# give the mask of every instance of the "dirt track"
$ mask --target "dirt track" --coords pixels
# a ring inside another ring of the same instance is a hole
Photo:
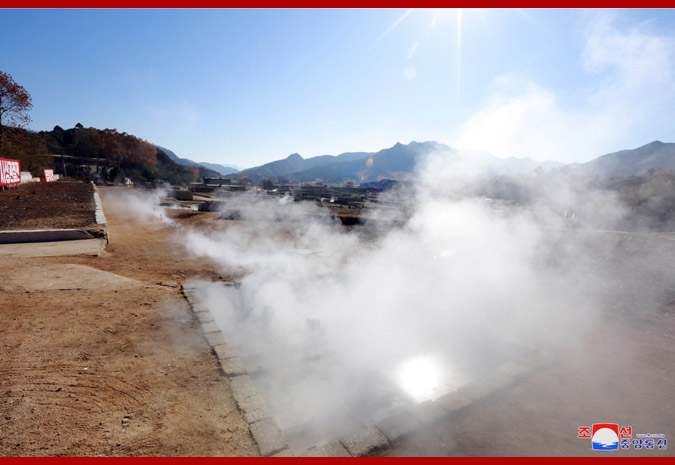
[[[0,455],[229,455],[246,456],[259,454],[245,422],[240,415],[210,350],[178,289],[156,284],[168,280],[181,282],[188,276],[219,276],[207,261],[186,257],[170,226],[125,221],[127,213],[110,200],[109,191],[100,189],[112,239],[104,256],[96,257],[7,258],[0,269],[0,445]],[[24,277],[42,269],[43,279],[13,279],[19,270]],[[56,284],[43,276],[61,276]],[[114,273],[122,278],[101,274],[98,270]]]

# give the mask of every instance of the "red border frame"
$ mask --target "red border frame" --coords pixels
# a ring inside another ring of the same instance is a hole
[[[21,0],[11,5],[2,5],[3,8],[76,8],[99,9],[115,8],[134,9],[159,8],[188,9],[219,8],[248,8],[252,9],[275,8],[315,8],[319,9],[332,8],[353,8],[357,9],[370,8],[443,8],[449,7],[448,3],[437,0],[427,1],[420,5],[416,5],[399,0],[391,1],[376,0],[368,2],[359,2],[355,0],[348,0],[313,2],[306,0],[267,0],[255,2],[248,0],[201,0],[189,3],[184,0],[107,0]],[[515,7],[513,2],[499,1],[492,0],[488,2],[476,2],[452,6],[470,8],[636,8],[634,4],[626,1],[619,1],[597,0],[591,4],[578,1],[573,2],[549,1],[544,2],[531,0],[519,1]],[[648,4],[642,5],[638,8],[672,8],[674,4],[661,0],[652,1]]]
[[[319,9],[334,8],[409,8],[413,6],[420,8],[448,8],[448,3],[437,1],[429,1],[421,5],[413,5],[409,2],[376,0],[369,2],[351,0],[312,2],[305,0],[269,0],[254,2],[243,0],[228,0],[224,1],[208,0],[188,2],[176,0],[117,0],[113,1],[89,0],[67,0],[63,1],[45,0],[21,0],[10,5],[3,5],[2,9],[28,8],[32,9],[45,8],[128,9],[167,8],[176,9],[233,8],[237,9],[248,8],[254,9],[275,8],[315,8]],[[241,463],[268,459],[264,457],[136,457],[46,457],[42,458],[30,457],[5,457],[2,461],[9,464],[15,461],[34,462],[47,460],[53,463],[83,464],[95,460],[100,463],[104,462],[111,463],[119,460],[148,463],[174,463],[187,464],[196,460],[200,463],[211,462]],[[473,462],[527,463],[542,462],[542,457],[395,457],[379,458],[361,458],[367,460],[392,460],[400,462],[416,463],[420,460],[427,462]],[[625,1],[621,2],[597,1],[592,4],[577,2],[537,2],[531,0],[518,2],[517,8],[636,8],[633,4]],[[631,457],[589,456],[591,457],[545,457],[546,462],[562,463],[573,459],[577,462],[585,463],[599,460],[631,460]],[[469,8],[515,8],[513,2],[494,1],[460,5]],[[657,0],[638,8],[672,8],[673,4]],[[342,458],[320,458],[325,462],[343,462]],[[291,463],[303,458],[280,458],[282,462]],[[675,463],[675,458],[671,457],[662,459]],[[309,461],[318,458],[304,458]]]

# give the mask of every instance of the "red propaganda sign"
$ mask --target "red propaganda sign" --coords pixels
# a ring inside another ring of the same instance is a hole
[[[19,160],[6,159],[0,158],[0,186],[12,185],[21,183],[20,164]]]
[[[53,169],[44,169],[44,175],[45,173],[44,179],[45,177],[45,182],[54,182],[54,176]]]

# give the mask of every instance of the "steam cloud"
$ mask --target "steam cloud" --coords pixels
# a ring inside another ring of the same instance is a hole
[[[202,296],[231,344],[236,347],[251,373],[259,363],[263,374],[256,381],[283,426],[291,430],[301,416],[318,432],[330,422],[331,435],[377,418],[406,401],[406,394],[417,402],[457,387],[528,347],[554,352],[557,345],[574,343],[608,304],[608,296],[617,287],[612,258],[623,244],[620,239],[597,239],[593,232],[573,231],[578,213],[588,226],[610,227],[625,216],[627,210],[609,193],[585,190],[556,177],[548,177],[540,199],[523,208],[480,197],[464,195],[480,178],[463,156],[435,152],[419,167],[416,189],[381,195],[380,200],[408,201],[412,213],[403,227],[380,226],[376,235],[345,231],[338,221],[331,220],[319,206],[247,194],[234,207],[245,221],[229,223],[223,230],[208,232],[189,230],[185,236],[189,251],[215,259],[225,272],[242,275],[240,287],[208,286]]]
[[[644,115],[667,114],[675,101],[675,38],[671,31],[657,31],[650,22],[627,24],[621,13],[604,11],[590,15],[584,28],[585,41],[579,58],[580,70],[591,84],[576,87],[578,103],[571,106],[569,96],[558,94],[527,74],[508,72],[494,78],[486,102],[458,128],[454,144],[460,147],[481,149],[498,156],[530,157],[542,160],[572,161],[585,162],[600,153],[612,152],[607,147],[619,149],[634,144],[635,134],[650,134],[645,139],[658,139],[660,134],[667,134],[673,123],[668,115],[657,123]]]
[[[233,198],[227,207],[234,219],[211,231],[181,229],[181,241],[193,253],[215,259],[224,274],[241,276],[241,286],[230,287],[215,283],[204,288],[202,297],[229,341],[237,350],[276,417],[291,440],[293,431],[314,432],[313,440],[333,439],[412,400],[417,402],[458,386],[531,347],[550,352],[575,343],[601,314],[648,311],[663,303],[674,273],[667,257],[645,237],[624,235],[616,230],[629,219],[629,211],[612,192],[588,188],[561,175],[527,178],[533,196],[521,206],[480,195],[484,186],[480,166],[471,163],[472,154],[432,153],[417,169],[415,186],[381,195],[379,200],[400,203],[399,216],[377,207],[369,213],[377,222],[361,231],[347,231],[322,208],[290,199],[248,194]],[[598,140],[621,139],[621,133],[637,125],[641,113],[673,101],[672,78],[672,37],[657,38],[643,25],[621,33],[609,18],[592,23],[583,57],[588,72],[610,71],[600,90],[593,90],[578,113],[560,105],[558,97],[543,87],[512,74],[496,79],[496,96],[459,128],[458,145],[484,148],[503,155],[539,155],[562,160],[600,153]],[[128,204],[141,218],[158,219],[156,207],[164,193],[158,192],[152,200],[132,195]],[[652,82],[642,69],[657,69],[660,103],[642,99]],[[403,226],[392,225],[390,220],[405,220]]]
[[[162,201],[168,197],[168,189],[166,186],[161,188],[140,192],[136,190],[131,190],[115,191],[108,194],[113,202],[125,210],[127,217],[133,218],[137,221],[148,223],[166,224],[175,225],[174,221],[167,215],[166,207],[161,206]]]

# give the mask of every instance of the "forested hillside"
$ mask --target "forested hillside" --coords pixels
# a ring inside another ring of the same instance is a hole
[[[71,175],[85,175],[108,181],[123,181],[127,177],[137,182],[166,181],[177,185],[190,183],[206,175],[213,175],[214,173],[202,167],[185,167],[176,163],[165,153],[150,143],[133,135],[111,129],[84,128],[80,123],[69,130],[56,125],[52,131],[33,132],[19,128],[11,128],[6,131],[5,139],[0,148],[0,157],[20,159],[23,171],[30,171],[35,175],[41,175],[43,168],[55,168],[58,173],[62,168],[56,160],[64,160],[57,155],[65,155],[67,160],[76,160],[91,167],[87,173],[76,172],[65,173]]]

